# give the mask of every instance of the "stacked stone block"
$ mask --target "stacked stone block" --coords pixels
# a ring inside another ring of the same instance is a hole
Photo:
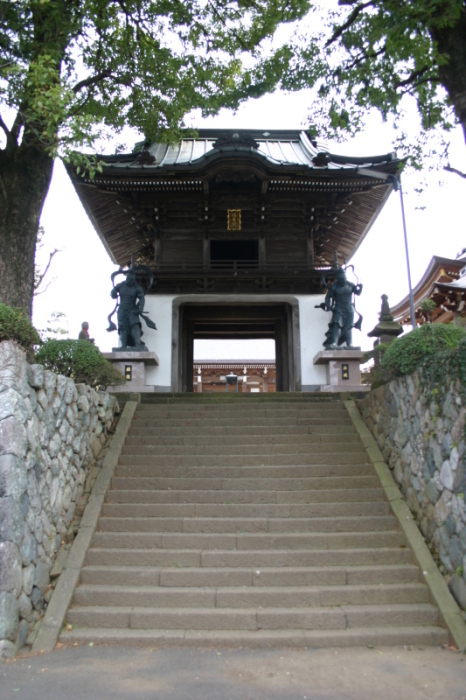
[[[101,451],[119,407],[115,397],[105,392],[97,392],[87,386],[47,370],[43,366],[28,364],[23,350],[10,341],[0,345],[0,655],[9,656],[24,644],[30,628],[41,616],[50,594],[50,572],[63,539],[74,517],[76,506],[82,494],[87,475]]]
[[[459,379],[449,377],[446,371],[443,387],[435,386],[426,372],[421,369],[410,376],[400,378],[372,392],[358,404],[363,417],[378,443],[413,513],[428,544],[439,559],[444,573],[448,575],[452,591],[461,607],[466,608],[466,508],[465,504],[466,476],[466,448],[465,433],[466,411],[464,391]]]

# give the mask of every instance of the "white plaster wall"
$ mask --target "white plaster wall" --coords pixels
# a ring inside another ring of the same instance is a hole
[[[172,335],[172,311],[173,301],[176,297],[173,295],[147,295],[145,301],[145,311],[148,312],[151,319],[157,325],[157,330],[153,330],[148,328],[143,321],[143,340],[150,351],[155,352],[159,359],[159,366],[147,368],[146,381],[147,385],[154,385],[162,391],[171,391],[171,385]]]
[[[331,317],[330,313],[314,307],[325,301],[325,295],[296,296],[299,302],[301,346],[301,363],[303,392],[310,386],[326,384],[326,365],[313,365],[313,358],[320,351],[324,349],[323,344]],[[353,329],[353,346],[361,346],[361,332]]]
[[[313,358],[319,351],[323,349],[323,343],[330,318],[330,314],[314,307],[324,301],[326,295],[314,295],[310,296],[297,296],[299,304],[301,347],[301,368],[302,376],[301,380],[303,392],[307,390],[312,386],[326,384],[326,365],[313,365]]]

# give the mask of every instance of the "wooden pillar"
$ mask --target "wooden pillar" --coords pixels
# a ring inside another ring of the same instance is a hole
[[[161,265],[161,248],[160,231],[156,230],[155,234],[154,243],[154,262],[156,269],[160,269]]]
[[[260,269],[264,269],[266,266],[266,243],[264,235],[263,236],[262,232],[259,238],[259,265]]]
[[[193,367],[194,355],[193,351],[194,333],[194,322],[188,320],[187,322],[183,320],[183,327],[181,348],[182,356],[182,392],[194,392],[193,381]]]
[[[206,233],[203,240],[203,267],[205,270],[209,269],[210,265],[210,240],[208,234],[209,233]]]
[[[307,242],[307,264],[309,269],[313,268],[315,263],[314,262],[314,230],[315,229],[311,228],[308,235]]]

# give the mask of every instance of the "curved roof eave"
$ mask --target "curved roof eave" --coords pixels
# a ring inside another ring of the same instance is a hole
[[[464,267],[464,260],[454,259],[434,255],[431,259],[422,277],[413,289],[413,298],[420,294],[426,285],[429,285],[422,295],[422,298],[415,303],[418,303],[427,298],[434,287],[439,284],[447,284],[445,283],[440,283],[436,280],[429,279],[440,265],[452,265],[458,269],[458,270]],[[391,307],[391,313],[398,316],[402,315],[405,308],[409,307],[409,295],[407,295],[402,299],[398,303]]]
[[[209,152],[189,163],[180,163],[156,165],[123,164],[121,159],[114,163],[102,157],[103,165],[103,171],[108,175],[129,177],[128,175],[136,177],[157,177],[170,174],[182,173],[201,174],[215,164],[241,159],[245,165],[249,162],[272,174],[299,174],[311,176],[330,177],[355,174],[360,175],[361,164],[352,163],[345,166],[331,162],[324,166],[307,165],[303,163],[280,162],[253,150],[229,149],[224,148]],[[363,164],[365,169],[395,174],[398,169],[398,161],[394,160],[390,161],[370,162],[365,160]],[[133,156],[131,163],[136,162]]]

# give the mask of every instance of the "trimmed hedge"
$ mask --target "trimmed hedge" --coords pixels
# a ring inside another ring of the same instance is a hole
[[[48,369],[71,378],[77,383],[85,383],[94,388],[104,388],[108,386],[124,384],[125,378],[112,364],[105,359],[99,349],[91,342],[84,340],[65,340],[49,339],[38,350],[35,357],[35,362],[43,365]]]
[[[461,340],[466,339],[466,330],[450,324],[425,324],[392,342],[383,354],[382,367],[392,377],[403,376],[412,373],[420,366],[430,361],[434,361],[443,352],[457,348]]]
[[[31,350],[33,346],[40,343],[40,338],[36,330],[33,326],[29,318],[22,308],[13,308],[0,302],[0,342],[8,340],[13,340],[27,351]]]

